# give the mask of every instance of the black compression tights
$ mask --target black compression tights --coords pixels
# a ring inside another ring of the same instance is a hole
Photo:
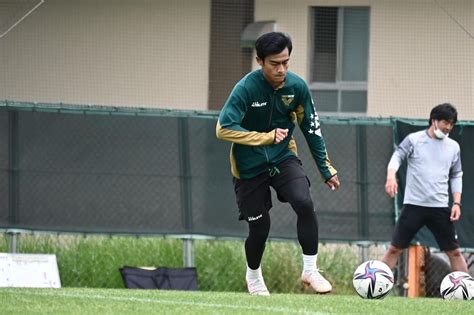
[[[308,255],[313,255],[317,254],[318,250],[318,245],[319,241],[318,234],[318,226],[317,219],[315,214],[312,200],[310,198],[305,201],[292,204],[292,206],[297,214],[297,230],[298,240],[302,248],[303,254]]]
[[[248,267],[255,270],[260,266],[261,261],[265,247],[265,243],[267,239],[269,233],[270,227],[270,218],[268,212],[264,212],[262,217],[256,221],[252,221],[248,223],[249,229],[249,234],[245,242],[245,250],[247,262]]]
[[[311,199],[309,199],[303,202],[292,203],[293,208],[297,214],[297,232],[298,240],[302,248],[303,254],[308,255],[315,255],[318,251],[318,226]],[[270,229],[270,217],[267,211],[260,219],[248,223],[249,227],[249,234],[245,242],[245,249],[248,266],[252,269],[257,269],[260,265],[263,254]]]

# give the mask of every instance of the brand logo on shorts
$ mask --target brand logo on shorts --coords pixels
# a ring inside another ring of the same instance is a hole
[[[254,101],[251,105],[251,107],[263,107],[267,105],[267,102],[263,102],[261,103]]]
[[[249,216],[248,219],[249,223],[251,221],[259,220],[258,219],[262,218],[263,215],[261,214],[255,217]]]

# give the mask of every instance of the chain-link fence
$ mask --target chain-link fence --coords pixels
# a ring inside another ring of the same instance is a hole
[[[171,112],[164,116],[162,112],[146,111],[147,116],[111,110],[100,116],[89,107],[80,112],[73,108],[64,107],[61,113],[49,108],[28,110],[25,103],[19,107],[4,107],[0,112],[0,117],[6,122],[1,128],[3,170],[2,201],[0,227],[20,229],[81,232],[156,234],[196,234],[226,237],[246,237],[246,226],[237,220],[238,215],[229,168],[229,144],[215,139],[216,114],[198,115],[192,112]],[[337,193],[326,189],[300,132],[296,134],[300,157],[312,183],[311,191],[321,225],[320,232],[321,240],[372,241],[389,241],[394,218],[392,201],[384,194],[385,166],[392,149],[392,128],[387,121],[374,120],[371,125],[352,123],[342,125],[323,121],[323,130],[330,156],[340,175],[343,185]],[[295,235],[296,216],[287,204],[275,203],[272,212],[272,237],[294,239]]]
[[[441,283],[445,276],[453,271],[448,256],[437,248],[413,244],[410,248],[403,253],[395,271],[395,283],[394,290],[396,295],[416,297],[441,297],[440,290]],[[474,251],[471,249],[463,249],[462,254],[467,263],[468,271],[471,275],[474,273]]]
[[[237,252],[235,271],[245,266],[241,241],[237,247],[201,245],[198,238],[241,239],[247,236],[246,224],[237,220],[237,212],[229,167],[228,155],[229,145],[215,138],[216,112],[203,112],[121,109],[106,107],[72,106],[47,104],[5,103],[0,109],[0,166],[2,175],[0,181],[0,227],[21,239],[16,233],[32,231],[66,232],[173,236],[185,240],[177,245],[179,254],[172,265],[198,265],[205,260],[210,247],[218,252],[212,257],[227,257],[230,252]],[[323,118],[322,128],[330,157],[339,172],[342,185],[338,192],[329,191],[322,182],[301,133],[296,133],[299,155],[312,183],[311,191],[320,224],[320,238],[323,243],[344,243],[349,249],[347,259],[340,260],[330,254],[342,250],[331,246],[325,265],[332,280],[343,288],[349,283],[354,267],[363,260],[382,258],[383,252],[373,252],[374,244],[388,244],[395,220],[395,204],[384,192],[386,165],[393,150],[393,131],[400,139],[403,132],[409,132],[410,128],[396,120],[370,119],[354,119],[350,120]],[[272,212],[271,239],[288,239],[292,245],[296,237],[296,216],[288,205],[275,202]],[[461,244],[468,248],[472,242],[469,225],[473,215],[466,211],[458,228]],[[461,122],[453,135],[461,144],[473,129],[470,124]],[[289,249],[293,259],[288,263],[299,270],[301,259],[298,246]],[[203,280],[203,288],[211,290],[225,290],[212,282],[222,280]],[[91,247],[92,252],[86,254],[75,263],[98,256]],[[274,285],[277,291],[296,290],[297,284],[290,288]],[[78,277],[65,282],[71,285],[83,281]],[[468,193],[463,208],[469,209],[471,201]],[[464,147],[463,157],[472,154],[469,147]],[[469,176],[473,169],[467,165],[464,176]],[[143,260],[157,266],[161,260]],[[419,128],[417,120],[408,125]],[[467,193],[472,187],[467,183],[464,188]],[[117,259],[111,252],[108,257],[113,261]],[[331,268],[342,269],[332,275]],[[399,286],[403,287],[404,279],[400,277]],[[204,267],[202,273],[211,272]],[[418,236],[417,241],[425,241]]]

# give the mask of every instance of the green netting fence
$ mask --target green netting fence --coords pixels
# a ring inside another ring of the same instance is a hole
[[[64,232],[187,235],[203,235],[219,237],[246,237],[246,225],[237,220],[237,212],[228,161],[229,144],[215,139],[215,126],[218,112],[185,111],[55,104],[19,103],[5,101],[0,104],[0,228]],[[321,239],[328,241],[389,241],[396,216],[395,203],[384,192],[386,166],[394,148],[394,139],[401,139],[408,133],[423,127],[424,121],[416,120],[322,117],[323,132],[331,159],[338,170],[342,185],[338,192],[329,191],[321,180],[302,135],[295,133],[300,157],[312,183],[311,191],[319,218]],[[272,212],[271,238],[295,239],[296,216],[288,205],[275,202]],[[470,227],[474,221],[472,182],[464,179],[463,218],[457,226],[462,247],[474,247],[474,233]],[[461,144],[465,179],[474,173],[472,164],[474,149],[467,144],[474,134],[473,123],[460,121],[451,135]]]

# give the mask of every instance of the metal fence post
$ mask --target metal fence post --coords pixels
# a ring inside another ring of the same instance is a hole
[[[187,234],[191,234],[193,231],[193,216],[192,212],[191,171],[190,160],[189,137],[189,133],[188,118],[184,117],[180,117],[178,120],[178,132],[179,150],[181,199],[183,224]],[[183,263],[185,267],[194,267],[194,258],[193,241],[190,237],[183,240]]]
[[[19,147],[18,116],[18,112],[14,110],[10,110],[8,113],[8,192],[8,222],[10,226],[14,226],[18,224],[19,215],[18,211],[19,173]]]
[[[183,240],[184,244],[183,249],[183,258],[184,266],[187,267],[193,267],[195,266],[194,255],[194,240],[190,238],[187,238]]]
[[[357,172],[358,194],[358,201],[359,223],[359,234],[360,238],[364,240],[368,240],[370,235],[369,227],[368,194],[368,179],[367,156],[367,145],[366,126],[362,125],[356,127],[357,161]]]
[[[8,253],[16,253],[18,252],[17,243],[18,245],[17,238],[19,234],[19,233],[15,231],[8,231],[6,232],[8,239]]]
[[[369,260],[369,254],[368,256],[369,250],[369,242],[360,242],[358,243],[359,251],[359,255],[360,263],[362,263],[368,260]]]

